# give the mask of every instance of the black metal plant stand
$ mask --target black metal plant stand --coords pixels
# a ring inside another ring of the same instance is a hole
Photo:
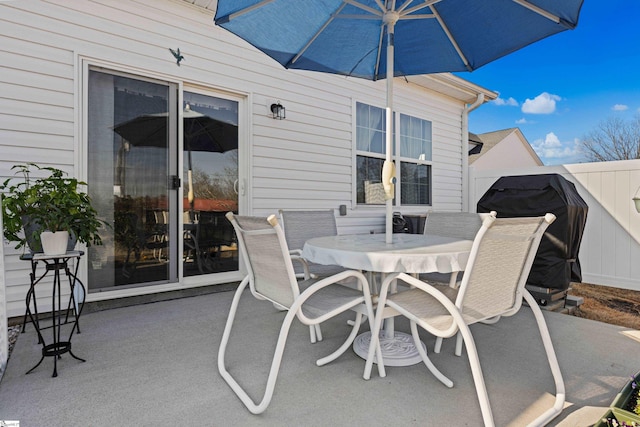
[[[84,251],[70,251],[62,255],[50,256],[40,253],[22,255],[19,259],[31,261],[30,286],[26,299],[26,310],[23,322],[22,332],[26,331],[25,326],[28,316],[35,328],[38,336],[38,343],[42,344],[42,356],[39,362],[26,373],[29,374],[41,364],[45,357],[54,357],[54,364],[53,377],[57,377],[57,361],[63,353],[68,353],[75,359],[85,362],[85,359],[76,356],[71,350],[71,339],[75,331],[80,333],[79,324],[79,318],[83,307],[86,290],[83,284],[77,277],[80,258],[84,255]],[[36,302],[35,287],[49,272],[53,272],[51,325],[42,328]],[[69,280],[70,295],[66,310],[62,309],[61,282],[61,270]],[[61,333],[62,325],[72,324],[68,337],[64,341]],[[52,340],[48,345],[42,334],[43,329],[52,329]],[[39,261],[44,262],[45,270],[38,278],[36,274]],[[70,260],[74,260],[74,270],[72,273],[69,265]],[[76,295],[82,295],[81,301],[76,301]],[[30,309],[33,300],[33,311]],[[64,315],[64,322],[61,320]]]

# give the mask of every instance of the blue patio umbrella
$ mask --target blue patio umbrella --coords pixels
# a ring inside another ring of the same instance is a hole
[[[445,72],[470,71],[537,41],[562,31],[575,28],[583,0],[218,0],[215,23],[249,42],[287,68],[310,70],[363,78],[373,80],[387,78],[387,109],[386,156],[382,177],[386,195],[386,225],[387,243],[392,239],[392,205],[395,170],[392,161],[391,138],[391,122],[393,103],[393,77]]]

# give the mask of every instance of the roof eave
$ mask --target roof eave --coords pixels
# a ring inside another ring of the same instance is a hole
[[[461,101],[465,103],[471,103],[475,102],[480,94],[484,94],[484,102],[492,101],[498,97],[498,93],[492,91],[461,78],[450,73],[440,73],[436,74],[430,74],[410,76],[405,76],[409,82],[445,95]]]

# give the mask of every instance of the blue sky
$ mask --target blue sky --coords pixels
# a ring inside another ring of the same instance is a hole
[[[460,77],[500,94],[499,98],[476,109],[469,115],[469,131],[481,133],[516,127],[520,129],[546,165],[584,162],[584,158],[579,151],[579,141],[602,121],[612,116],[631,119],[640,113],[640,0],[610,0],[604,1],[585,0],[576,29],[560,33],[533,44],[470,73],[455,73]]]

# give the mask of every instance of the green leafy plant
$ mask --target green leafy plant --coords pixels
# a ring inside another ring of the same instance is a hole
[[[16,178],[9,178],[0,185],[0,189],[3,193],[2,208],[4,231],[4,237],[10,241],[18,242],[17,248],[24,247],[28,240],[37,239],[41,231],[69,231],[81,242],[89,245],[102,243],[99,232],[103,225],[109,225],[99,219],[87,193],[79,191],[79,187],[86,186],[86,183],[67,176],[62,170],[51,167],[41,167],[33,163],[14,165],[11,170],[16,170],[16,175],[22,175],[22,179],[16,182]],[[34,169],[40,171],[48,172],[49,176],[35,178],[31,176]],[[36,231],[21,233],[26,225],[35,225]]]

